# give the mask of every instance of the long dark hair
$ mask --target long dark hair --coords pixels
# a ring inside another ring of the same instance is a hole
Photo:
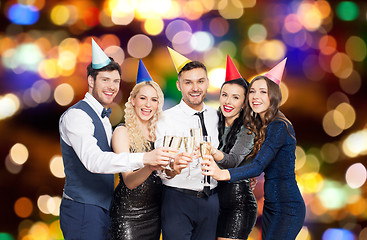
[[[260,149],[265,140],[265,135],[267,126],[275,119],[278,119],[286,123],[288,129],[288,124],[291,124],[289,120],[279,111],[279,107],[282,99],[282,97],[279,85],[274,82],[265,76],[257,76],[250,82],[249,89],[251,89],[253,83],[259,80],[265,80],[267,85],[270,104],[269,108],[265,111],[263,123],[259,115],[260,114],[255,114],[252,110],[249,104],[249,90],[246,96],[245,105],[244,123],[250,131],[255,134],[254,142],[254,146],[252,152],[247,156],[248,158],[256,155]]]
[[[236,119],[235,119],[227,135],[225,140],[226,144],[223,149],[223,152],[227,153],[231,150],[235,143],[237,138],[237,134],[241,129],[243,125],[243,118],[244,112],[242,108],[239,115]],[[219,143],[218,149],[219,149],[224,145],[222,137],[224,133],[225,125],[225,118],[219,106],[219,108],[217,112],[219,118],[218,129],[219,135],[218,133]],[[245,80],[241,78],[233,80],[229,81],[223,83],[221,87],[221,92],[223,87],[226,84],[236,84],[244,88],[245,97],[248,89],[248,82]]]

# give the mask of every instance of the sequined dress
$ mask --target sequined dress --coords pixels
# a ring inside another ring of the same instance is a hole
[[[217,227],[217,237],[236,239],[247,239],[256,222],[257,216],[257,201],[251,189],[249,179],[244,179],[234,182],[219,181],[217,186],[220,205],[220,209]],[[229,154],[224,153],[224,158],[220,161],[218,161],[218,165],[222,168],[238,167],[247,163],[244,158],[252,151],[254,135],[247,135],[248,130],[243,127],[237,135],[236,141]],[[222,139],[224,144],[221,151],[225,145],[225,140],[230,128],[226,126]]]
[[[292,125],[281,120],[275,120],[267,126],[265,140],[261,148],[251,164],[235,168],[229,169],[231,177],[231,181],[236,181],[241,179],[254,177],[259,175],[263,172],[265,173],[264,192],[264,202],[262,220],[262,240],[294,240],[301,229],[303,225],[305,216],[305,205],[297,184],[295,177],[295,153],[296,143],[294,130]]]
[[[126,187],[121,174],[119,174],[120,181],[114,192],[114,201],[112,205],[110,213],[111,219],[111,240],[136,240],[140,239],[145,240],[156,240],[160,239],[161,227],[160,211],[161,199],[162,185],[160,177],[154,171],[141,185],[131,190]],[[150,146],[153,146],[152,141]]]

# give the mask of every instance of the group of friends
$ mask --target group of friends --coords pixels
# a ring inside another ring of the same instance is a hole
[[[286,62],[286,58],[265,74],[256,76],[248,83],[240,74],[231,59],[227,55],[226,77],[220,91],[220,106],[218,110],[208,106],[204,102],[209,85],[206,67],[203,63],[189,59],[170,48],[168,49],[178,74],[176,85],[182,96],[180,103],[163,112],[164,96],[160,87],[152,78],[140,59],[137,80],[125,105],[125,121],[113,130],[108,117],[112,113],[109,107],[120,89],[121,69],[119,64],[105,54],[92,38],[92,61],[87,68],[88,91],[83,99],[64,112],[59,121],[60,143],[66,177],[60,209],[60,226],[65,239],[108,239],[131,240],[135,239],[176,240],[247,239],[257,221],[257,201],[252,191],[254,178],[264,172],[264,203],[261,221],[263,240],[277,239],[288,240],[295,239],[303,225],[305,216],[305,205],[295,178],[295,156],[296,142],[295,133],[291,123],[279,109],[282,97],[279,86]],[[168,130],[186,133],[199,126],[202,130],[202,134],[211,137],[211,153],[201,158],[196,154],[163,146],[163,137]],[[115,173],[119,174],[119,183],[115,189]]]

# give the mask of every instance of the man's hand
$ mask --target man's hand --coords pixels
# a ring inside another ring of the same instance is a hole
[[[180,174],[183,169],[187,167],[190,162],[192,162],[192,154],[190,154],[186,152],[182,152],[175,156],[174,164],[173,168],[176,174]]]
[[[157,148],[152,151],[145,153],[143,157],[143,164],[155,167],[164,167],[168,165],[169,164],[169,160],[172,153],[173,152],[178,152],[175,149],[167,147],[160,147],[162,148]]]

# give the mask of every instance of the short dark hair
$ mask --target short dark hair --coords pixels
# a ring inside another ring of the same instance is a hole
[[[198,68],[201,68],[205,70],[205,73],[207,73],[207,70],[204,64],[198,61],[193,61],[188,63],[179,71],[178,76],[179,78],[182,73],[183,72]]]
[[[97,76],[99,72],[103,72],[105,71],[110,72],[116,70],[118,71],[120,76],[121,76],[121,69],[120,65],[116,62],[114,60],[112,57],[108,57],[111,59],[111,62],[107,65],[99,69],[95,69],[92,67],[92,63],[90,63],[87,67],[87,77],[89,76],[93,77],[94,80],[96,80],[96,76]]]

